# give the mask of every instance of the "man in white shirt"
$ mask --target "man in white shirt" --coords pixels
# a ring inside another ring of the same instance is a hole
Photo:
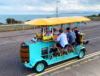
[[[59,34],[60,33],[58,37],[57,36],[57,40],[58,44],[57,42],[57,47],[63,48],[67,47],[68,43],[68,40],[66,34],[62,31],[64,30],[59,30]]]

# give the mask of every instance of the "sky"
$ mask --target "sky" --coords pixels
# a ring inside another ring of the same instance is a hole
[[[0,14],[51,14],[55,12],[56,8],[56,4],[57,0],[0,0]],[[100,13],[100,0],[59,0],[58,7],[59,7],[59,11],[60,13],[64,13],[68,12],[66,13],[82,12],[96,12]]]

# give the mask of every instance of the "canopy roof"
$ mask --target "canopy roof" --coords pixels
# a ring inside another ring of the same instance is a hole
[[[85,22],[90,21],[90,19],[86,17],[56,17],[54,18],[46,18],[36,19],[29,21],[25,22],[25,24],[37,26],[53,26],[62,24],[66,24],[78,22]]]

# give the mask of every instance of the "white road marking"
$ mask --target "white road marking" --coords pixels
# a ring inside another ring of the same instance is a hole
[[[66,67],[65,70],[67,70],[71,69],[71,67]]]
[[[66,63],[59,64],[59,68],[58,66],[53,66],[55,67],[50,70],[48,70],[42,73],[38,74],[35,75],[36,76],[43,76],[43,75],[48,73],[53,72],[62,68],[66,67],[70,65],[72,65],[76,63],[78,63],[83,64],[81,62],[83,61],[83,63],[89,62],[88,61],[88,59],[92,59],[92,57],[99,56],[100,56],[100,51],[90,54],[86,55],[85,58],[79,60],[77,59],[78,60],[73,60],[69,62],[64,62]],[[30,74],[28,75],[26,76],[35,76],[33,75],[35,74]],[[84,61],[84,60],[85,60],[86,61]]]

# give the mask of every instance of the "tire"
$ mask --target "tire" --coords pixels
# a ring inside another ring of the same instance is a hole
[[[84,57],[86,54],[86,49],[82,49],[79,54],[78,57],[80,59],[84,58]]]
[[[40,73],[44,71],[46,67],[46,64],[43,62],[38,62],[35,66],[34,68],[37,73]]]

